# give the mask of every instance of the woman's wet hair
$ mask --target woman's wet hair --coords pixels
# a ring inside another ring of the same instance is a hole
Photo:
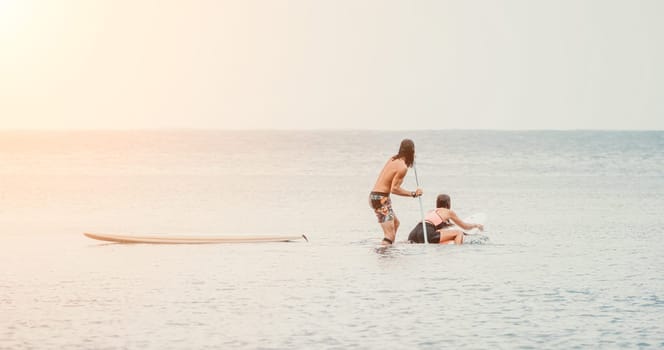
[[[437,196],[436,203],[436,208],[443,208],[450,209],[451,207],[451,199],[449,195],[445,194],[441,194]]]
[[[412,167],[414,160],[415,147],[413,141],[409,139],[405,139],[401,142],[398,154],[395,155],[391,158],[394,160],[400,158],[404,158],[407,167]]]

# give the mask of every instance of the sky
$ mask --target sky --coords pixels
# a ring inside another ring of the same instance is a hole
[[[664,0],[461,0],[454,1],[382,0],[246,0],[228,1],[162,0],[0,0],[0,129],[122,129],[171,128],[220,129],[501,129],[516,130],[541,129],[664,130]]]

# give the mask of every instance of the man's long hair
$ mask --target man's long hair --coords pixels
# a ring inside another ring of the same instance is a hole
[[[403,158],[408,168],[411,168],[414,162],[415,149],[414,142],[409,139],[404,139],[401,143],[398,153],[391,158],[394,160],[398,159]]]

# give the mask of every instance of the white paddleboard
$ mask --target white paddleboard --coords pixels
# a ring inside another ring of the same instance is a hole
[[[225,243],[249,243],[272,242],[282,242],[302,240],[309,241],[305,235],[244,235],[240,236],[214,235],[181,235],[159,234],[147,234],[143,235],[123,234],[85,233],[83,234],[88,237],[97,240],[120,243],[141,243],[164,244],[202,244]]]

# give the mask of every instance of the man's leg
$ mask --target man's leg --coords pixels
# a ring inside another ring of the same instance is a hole
[[[383,245],[390,245],[394,242],[396,235],[396,231],[399,225],[399,221],[394,214],[389,196],[380,199],[372,197],[370,197],[372,207],[373,207],[384,234],[384,238],[382,242]]]
[[[380,224],[382,229],[383,229],[385,239],[382,241],[382,245],[389,245],[393,243],[396,235],[395,220],[390,220]],[[389,241],[389,242],[385,240],[386,239],[390,240]]]

